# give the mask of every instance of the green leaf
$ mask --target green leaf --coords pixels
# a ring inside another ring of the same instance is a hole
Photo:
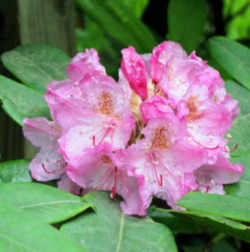
[[[10,117],[14,120],[19,124],[22,125],[22,119],[29,117],[39,117],[44,116],[49,118],[49,111],[48,106],[45,101],[41,94],[27,87],[7,78],[3,76],[0,76],[0,99],[3,103],[2,107]]]
[[[211,54],[220,65],[235,79],[241,83],[250,90],[250,50],[246,47],[236,42],[226,38],[222,37],[213,37],[208,42],[209,49]]]
[[[190,192],[178,201],[176,204],[185,208],[195,211],[207,214],[212,214],[218,216],[230,218],[236,220],[250,222],[250,217],[249,213],[250,209],[250,200],[229,195],[206,194],[195,192]]]
[[[33,180],[29,174],[29,162],[31,161],[25,160],[16,160],[14,161],[9,161],[0,163],[0,183],[19,182],[29,182]]]
[[[250,137],[249,124],[250,126],[250,102],[249,104],[250,96],[250,91],[231,80],[230,80],[226,82],[226,87],[227,91],[231,94],[233,98],[239,101],[239,107],[241,112],[239,116],[234,120],[232,128],[231,128],[228,133],[232,135],[232,139],[229,144],[230,148],[234,148],[233,147],[236,143],[238,146],[237,150],[230,155],[233,157],[247,156],[250,152],[250,143],[248,140]]]
[[[225,85],[228,93],[232,95],[233,98],[239,101],[240,115],[244,115],[250,113],[250,91],[244,87],[239,85],[239,84],[231,80],[227,80],[229,81],[226,81]]]
[[[202,232],[202,228],[194,223],[192,219],[184,215],[180,215],[178,216],[170,211],[165,209],[157,208],[153,206],[151,206],[148,210],[148,211],[147,215],[157,222],[164,224],[168,227],[176,234],[182,233],[187,234],[198,234]]]
[[[149,0],[122,0],[122,1],[126,6],[130,8],[130,10],[134,13],[137,18],[141,18],[143,13],[147,6],[149,2]]]
[[[199,228],[199,233],[208,233],[214,235],[220,233],[224,233],[230,236],[234,236],[242,240],[250,242],[250,228],[244,224],[222,217],[204,213],[194,211],[182,210],[172,210],[156,208],[148,214],[155,220],[166,225],[175,231],[176,231],[176,227],[171,219],[169,222],[169,214],[172,214],[175,218],[176,222],[179,223],[183,222],[184,227],[188,222],[191,230],[194,229],[194,226]],[[176,233],[183,233],[187,234],[191,233],[184,229],[180,229],[179,226]]]
[[[120,1],[114,0],[108,0],[104,1],[100,0],[77,0],[78,7],[83,10],[85,14],[100,26],[106,34],[107,34],[114,40],[120,43],[124,48],[130,45],[135,46],[137,50],[141,53],[149,52],[156,45],[156,41],[151,32],[141,21],[132,14],[129,8]]]
[[[177,251],[173,236],[168,228],[164,227],[164,225],[155,223],[149,218],[137,218],[124,215],[121,211],[117,200],[111,200],[108,194],[103,192],[93,192],[84,197],[91,204],[95,205],[96,209],[95,213],[91,212],[83,215],[63,225],[62,226],[61,230],[69,235],[73,239],[79,242],[83,247],[92,252],[100,252],[98,251],[107,252],[114,251],[118,252],[151,251],[157,252],[158,251],[166,251],[168,252]]]
[[[188,0],[190,1],[182,0],[171,0],[168,9],[168,22],[169,34],[167,34],[167,38],[174,41],[179,42],[189,53],[193,50],[197,49],[204,37],[205,31],[205,25],[207,20],[208,14],[208,8],[207,4],[205,0]]]
[[[250,122],[250,113],[239,116],[234,120],[233,125],[229,131],[229,134],[233,135],[229,145],[231,147],[237,144],[238,146],[237,150],[230,155],[233,157],[238,157],[242,155],[246,155],[250,153],[250,140],[249,142],[250,136],[250,132],[249,128]]]
[[[0,251],[9,252],[35,252],[52,252],[56,251],[65,252],[83,252],[86,251],[76,243],[60,232],[54,228],[47,224],[43,223],[39,223],[39,218],[32,218],[22,211],[18,209],[16,209],[12,206],[5,203],[1,204],[0,213]]]
[[[22,210],[31,216],[38,219],[42,223],[56,223],[65,220],[74,216],[91,207],[91,204],[87,202],[82,200],[77,196],[68,193],[53,187],[42,184],[34,183],[23,183],[18,183],[0,184],[0,202],[5,202],[13,205]]]
[[[62,80],[67,78],[66,73],[66,67],[68,64],[70,59],[64,52],[58,49],[48,45],[38,44],[31,44],[27,45],[21,46],[9,52],[5,52],[2,56],[2,60],[5,67],[11,72],[21,81],[31,87],[42,92],[46,91],[46,87],[52,80]]]
[[[234,184],[225,186],[226,192],[231,195],[241,197],[246,198],[250,200],[250,189],[249,191],[250,185],[250,153],[249,155],[238,157],[240,158],[231,158],[231,160],[230,161],[234,163],[241,164],[244,166],[244,172],[243,176],[239,181],[239,182]]]

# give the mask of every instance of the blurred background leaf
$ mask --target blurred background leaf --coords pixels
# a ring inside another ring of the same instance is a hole
[[[193,50],[197,49],[199,45],[205,36],[205,28],[208,16],[208,6],[206,0],[188,0],[190,1],[182,0],[171,0],[169,6],[167,15],[169,28],[169,34],[167,34],[167,39],[175,41],[180,43],[189,54]]]
[[[223,13],[227,24],[226,25],[226,36],[232,39],[249,39],[250,35],[250,4],[249,0],[224,0]]]

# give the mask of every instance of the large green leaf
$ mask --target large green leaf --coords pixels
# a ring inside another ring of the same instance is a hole
[[[100,26],[103,30],[106,33],[114,40],[120,43],[124,48],[130,45],[135,46],[137,50],[141,53],[152,51],[152,47],[156,45],[156,41],[153,36],[149,29],[137,18],[132,14],[130,10],[123,2],[115,0],[108,0],[104,1],[100,0],[77,0],[78,5],[84,12],[84,13]]]
[[[240,115],[234,120],[233,125],[229,132],[232,135],[232,139],[229,144],[229,145],[232,149],[234,145],[237,144],[238,146],[237,150],[230,155],[233,157],[247,156],[247,154],[250,154],[250,141],[249,143],[250,133],[249,129],[250,121],[250,91],[231,80],[230,80],[226,82],[226,87],[227,91],[231,94],[233,98],[239,101]]]
[[[208,43],[209,49],[211,54],[220,65],[235,79],[241,83],[250,90],[250,50],[246,47],[236,42],[226,38],[222,37],[215,37],[210,39]]]
[[[226,81],[225,85],[228,93],[232,95],[233,98],[239,101],[240,115],[250,114],[250,91],[244,87],[239,85],[239,84],[231,80],[227,80],[229,81]]]
[[[226,195],[206,194],[195,192],[191,192],[186,195],[182,198],[176,203],[178,205],[194,211],[200,212],[206,214],[212,214],[217,216],[226,217],[236,220],[250,222],[250,217],[249,213],[250,209],[250,200],[245,198],[241,198],[230,195]]]
[[[235,145],[236,143],[238,146],[238,147],[236,151],[232,153],[231,157],[238,157],[242,155],[244,155],[244,156],[250,153],[250,140],[249,142],[250,136],[250,113],[246,114],[239,116],[234,120],[232,128],[229,131],[229,132],[232,136],[232,140],[230,141],[230,145],[231,147]]]
[[[0,99],[3,103],[2,107],[11,117],[14,120],[19,124],[22,125],[22,119],[29,117],[39,117],[44,116],[49,118],[49,111],[48,106],[45,101],[41,94],[27,87],[7,78],[3,76],[0,76]]]
[[[110,199],[108,194],[103,192],[95,192],[84,196],[86,200],[95,206],[96,211],[95,213],[91,212],[83,215],[63,225],[61,230],[80,243],[85,248],[89,251],[96,252],[102,251],[103,252],[109,252],[111,251],[120,252],[127,251],[125,252],[143,251],[147,252],[156,251],[166,251],[168,252],[177,251],[173,236],[168,228],[161,224],[154,223],[150,218],[138,218],[126,216],[121,212],[118,201]]]
[[[208,8],[207,4],[205,0],[187,0],[189,1],[183,0],[171,0],[168,9],[168,22],[169,34],[167,34],[167,38],[174,41],[181,43],[185,50],[189,52],[193,50],[198,49],[197,48],[204,37],[205,31],[205,25],[207,20],[208,14]]]
[[[66,67],[69,62],[69,57],[62,51],[58,49],[48,45],[38,44],[31,44],[27,45],[21,46],[9,52],[5,52],[2,56],[2,60],[6,68],[16,76],[19,80],[33,88],[44,92],[46,87],[51,81],[56,80],[62,80],[66,78]]]
[[[198,234],[202,232],[202,228],[200,226],[193,222],[193,220],[185,215],[177,215],[170,211],[170,210],[158,208],[154,206],[151,206],[148,210],[148,211],[147,215],[151,217],[152,219],[156,221],[164,224],[170,228],[175,234],[183,233],[186,234]]]
[[[16,160],[14,161],[9,161],[0,163],[0,183],[19,182],[29,182],[33,180],[29,174],[29,167],[28,169],[29,163],[31,161],[25,160]]]
[[[231,162],[241,164],[244,166],[244,172],[243,176],[238,183],[233,184],[231,185],[225,186],[227,193],[232,195],[241,197],[246,198],[250,200],[250,189],[249,191],[250,185],[250,153],[247,155],[242,155],[241,157],[235,158],[231,158]]]
[[[42,223],[54,223],[62,221],[72,217],[78,214],[88,208],[91,207],[91,203],[82,200],[77,196],[68,193],[53,187],[42,184],[34,183],[18,183],[0,184],[0,202],[12,204],[18,208],[23,210],[31,216],[38,219]]]
[[[0,251],[5,252],[53,252],[57,251],[64,252],[84,252],[85,250],[65,235],[60,232],[54,228],[47,224],[39,222],[39,218],[33,218],[21,210],[17,209],[12,206],[5,203],[1,203],[0,212]]]
[[[148,213],[154,220],[158,222],[163,223],[169,227],[177,233],[182,233],[189,234],[193,232],[186,229],[180,228],[178,223],[184,222],[183,223],[184,226],[189,223],[190,230],[197,230],[197,233],[206,233],[214,235],[218,233],[225,233],[230,236],[234,236],[246,241],[250,242],[250,228],[244,224],[222,217],[204,213],[200,213],[195,211],[179,210],[171,210],[158,208],[154,208]],[[169,217],[170,213],[175,219],[177,226]]]

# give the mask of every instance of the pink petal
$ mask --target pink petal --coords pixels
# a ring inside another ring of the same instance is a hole
[[[229,184],[237,182],[239,180],[243,173],[243,166],[241,165],[235,165],[229,162],[227,158],[221,153],[218,157],[218,158],[215,164],[211,165],[204,165],[195,172],[196,176],[196,180],[201,184],[205,184],[211,182],[212,180],[217,184],[221,184],[219,185],[225,184]]]
[[[121,68],[125,77],[126,77],[131,87],[143,100],[147,98],[147,79],[146,66],[144,61],[140,55],[136,53],[135,49],[133,47],[129,47],[127,48],[122,50],[122,54],[123,56],[121,64]]]
[[[39,181],[47,181],[56,179],[60,178],[64,171],[65,167],[66,164],[61,155],[57,151],[58,146],[57,146],[56,142],[41,148],[40,151],[31,162],[29,167],[33,178]]]
[[[173,112],[172,108],[171,108],[168,100],[167,99],[160,96],[153,96],[149,99],[148,99],[140,104],[140,109],[143,120],[147,123],[150,119],[161,118],[167,117],[169,113],[170,114],[173,114]]]
[[[23,131],[24,135],[34,146],[39,147],[44,146],[49,144],[60,136],[60,130],[61,129],[56,126],[55,122],[51,122],[46,119],[47,118],[40,117],[39,118],[25,119],[23,121]]]
[[[80,187],[76,184],[65,174],[64,174],[58,182],[57,181],[58,188],[67,192],[69,192],[73,194],[79,195],[81,191],[81,187]]]
[[[115,154],[112,153],[112,146],[108,144],[104,144],[99,146],[94,149],[90,149],[86,154],[82,156],[82,162],[80,166],[76,167],[67,167],[67,173],[70,178],[80,186],[85,188],[88,190],[100,190],[111,191],[111,197],[114,197],[116,193],[122,196],[124,201],[121,204],[122,209],[126,214],[133,215],[146,215],[146,209],[143,204],[143,200],[138,190],[139,186],[144,183],[143,176],[135,176],[132,171],[128,171],[126,168],[121,166],[120,162],[117,163],[116,159]]]
[[[186,53],[185,52],[179,44],[171,41],[167,41],[162,43],[153,49],[153,52],[150,61],[150,73],[151,77],[154,82],[159,82],[162,78],[164,70],[164,67],[172,60],[179,58],[181,59],[186,57]]]
[[[97,51],[94,49],[88,49],[83,53],[78,53],[72,60],[67,69],[67,73],[70,78],[71,79],[77,81],[81,80],[81,79],[87,75],[104,74],[106,74],[105,69],[100,63]]]

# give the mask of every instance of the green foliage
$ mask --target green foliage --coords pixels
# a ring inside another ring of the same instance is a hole
[[[250,217],[249,213],[250,205],[250,200],[245,198],[241,198],[230,195],[226,195],[206,194],[195,192],[190,192],[182,198],[175,204],[186,208],[190,210],[197,211],[201,213],[210,214],[217,216],[226,217],[236,220],[250,222]]]
[[[144,53],[152,50],[152,47],[156,45],[156,40],[151,32],[134,14],[130,13],[130,10],[123,2],[114,0],[108,0],[104,1],[100,0],[77,0],[77,3],[80,9],[82,9],[86,15],[90,18],[106,33],[115,41],[117,41],[122,47],[126,47],[130,45],[135,47],[140,53]]]
[[[30,87],[37,90],[41,91],[43,94],[46,89],[46,87],[52,80],[61,80],[66,79],[66,67],[68,64],[70,59],[64,52],[58,49],[51,46],[39,44],[31,44],[18,47],[11,51],[7,52],[2,55],[2,61],[7,69],[11,72],[21,81]]]
[[[235,82],[231,80],[227,80],[225,84],[227,92],[232,95],[233,98],[239,101],[240,115],[241,116],[245,115],[250,113],[250,102],[249,104],[250,98],[250,91],[244,87]]]
[[[227,27],[226,25],[227,37],[228,37],[232,39],[240,39],[249,38],[250,34],[250,5],[249,0],[224,0],[224,16],[227,21],[228,19]]]
[[[250,89],[250,50],[246,47],[243,46],[238,43],[223,37],[214,37],[208,41],[209,49],[212,55],[215,59],[232,77],[238,81],[243,85],[249,89]]]
[[[169,5],[168,12],[168,20],[169,34],[167,34],[167,39],[175,41],[180,43],[184,48],[187,52],[191,52],[193,50],[197,49],[199,45],[204,38],[205,32],[205,26],[207,21],[208,15],[208,8],[207,4],[205,0],[188,0],[190,1],[182,0],[171,0]]]
[[[43,251],[52,252],[58,251],[65,252],[84,252],[86,251],[76,243],[70,239],[65,235],[57,230],[53,227],[45,223],[40,222],[39,218],[30,216],[23,211],[16,208],[10,205],[5,202],[3,205],[1,202],[0,215],[1,216],[0,223],[0,251],[7,252],[45,252]]]
[[[235,119],[232,127],[229,131],[229,132],[232,136],[232,140],[230,142],[230,146],[234,146],[236,143],[238,146],[237,150],[233,153],[232,152],[232,157],[238,157],[244,155],[246,155],[250,153],[250,140],[249,142],[250,136],[250,132],[249,128],[250,124],[250,113],[247,114],[239,116]]]
[[[149,218],[137,218],[124,215],[121,211],[117,200],[111,200],[108,193],[100,192],[93,192],[83,198],[95,207],[95,212],[85,214],[62,226],[61,230],[69,235],[73,239],[80,243],[85,248],[89,251],[96,252],[100,251],[105,252],[115,251],[117,252],[152,251],[160,251],[173,252],[177,251],[173,236],[170,230],[161,224],[155,223]],[[98,237],[98,241],[97,243],[96,237]]]
[[[33,217],[38,219],[42,223],[56,223],[70,218],[80,213],[88,208],[92,206],[92,204],[85,201],[76,196],[63,191],[53,187],[42,184],[23,182],[25,183],[18,182],[20,183],[14,183],[0,184],[0,202],[11,204],[17,208],[22,210],[29,215]]]
[[[250,228],[246,225],[236,221],[226,218],[219,216],[198,211],[182,210],[169,210],[160,208],[156,208],[148,214],[155,220],[163,223],[169,227],[176,233],[193,234],[198,233],[202,234],[207,233],[211,235],[218,235],[216,234],[224,233],[229,236],[233,236],[245,241],[250,242]],[[190,232],[186,229],[179,228],[177,224],[176,226],[169,217],[169,213],[174,217],[176,222],[179,223],[183,222],[185,227],[189,223]]]
[[[29,168],[28,170],[29,162],[31,161],[25,160],[16,160],[14,161],[9,161],[0,163],[0,183],[20,182],[29,182],[33,180],[29,174]]]
[[[134,13],[136,17],[140,18],[142,15],[149,2],[149,0],[122,0],[122,1],[124,4],[125,5]]]
[[[2,107],[6,113],[10,115],[12,119],[16,121],[20,125],[22,125],[22,119],[30,117],[37,117],[44,116],[49,118],[49,111],[48,106],[43,97],[43,95],[27,87],[7,78],[3,76],[0,76],[0,99],[2,102]]]

